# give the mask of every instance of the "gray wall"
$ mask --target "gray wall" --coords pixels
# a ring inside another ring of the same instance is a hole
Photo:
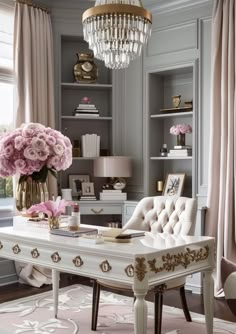
[[[195,167],[196,183],[196,194],[199,198],[200,206],[206,202],[208,171],[209,133],[210,89],[211,23],[213,0],[144,0],[143,5],[153,13],[153,29],[151,38],[141,58],[133,62],[127,70],[114,71],[115,87],[115,107],[116,111],[114,133],[113,153],[130,155],[134,156],[134,174],[128,184],[128,190],[131,198],[140,198],[145,194],[144,189],[145,179],[144,166],[147,159],[145,149],[145,141],[148,135],[143,122],[146,116],[144,103],[145,85],[144,72],[153,67],[165,67],[197,61],[199,65],[197,95],[198,113],[196,122],[197,126],[197,133],[196,137],[198,150]],[[61,34],[82,35],[81,19],[83,11],[87,8],[92,6],[93,2],[72,0],[66,1],[44,1],[51,8],[55,45],[55,75],[56,97],[56,110],[59,110],[60,97],[59,82],[59,74],[60,52],[58,39]]]

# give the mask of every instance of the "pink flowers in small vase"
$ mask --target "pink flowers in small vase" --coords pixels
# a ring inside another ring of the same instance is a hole
[[[57,201],[50,200],[46,202],[44,202],[31,206],[27,211],[28,214],[37,213],[43,213],[47,215],[49,219],[50,218],[55,217],[59,217],[61,214],[65,212],[65,208],[68,204],[68,202],[63,199],[61,200],[59,196],[56,200]]]
[[[192,127],[188,124],[183,124],[185,123],[181,124],[173,125],[170,129],[170,134],[175,135],[185,134],[188,133],[192,133]]]

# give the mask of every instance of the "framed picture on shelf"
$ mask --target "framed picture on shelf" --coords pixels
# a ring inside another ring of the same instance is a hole
[[[92,182],[83,182],[82,185],[82,196],[93,196],[95,195],[94,188],[94,183]]]
[[[72,190],[72,196],[78,196],[82,194],[82,183],[91,181],[89,175],[69,175],[69,188],[73,189]]]
[[[167,174],[167,175],[164,186],[163,193],[162,195],[165,196],[181,196],[183,192],[184,183],[186,174],[184,173],[179,173],[175,174]]]

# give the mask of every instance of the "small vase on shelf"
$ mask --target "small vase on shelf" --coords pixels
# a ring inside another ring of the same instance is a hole
[[[177,145],[180,146],[185,146],[185,134],[180,133],[182,134],[177,135]]]

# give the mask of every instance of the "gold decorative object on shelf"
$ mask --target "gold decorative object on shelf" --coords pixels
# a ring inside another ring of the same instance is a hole
[[[162,194],[164,187],[164,182],[162,180],[158,180],[160,181],[157,181],[157,192],[161,192]]]
[[[74,66],[74,76],[76,81],[78,82],[89,83],[95,83],[98,77],[98,70],[97,66],[94,61],[94,58],[92,53],[84,53],[78,54],[79,53],[76,54],[78,58],[77,62]]]
[[[180,106],[181,100],[181,95],[176,95],[172,96],[172,99],[174,108],[178,108]]]
[[[73,140],[72,155],[74,157],[79,157],[81,156],[80,141],[81,140]]]
[[[191,99],[190,101],[186,101],[184,102],[184,106],[187,107],[192,108],[192,103],[193,103]]]

